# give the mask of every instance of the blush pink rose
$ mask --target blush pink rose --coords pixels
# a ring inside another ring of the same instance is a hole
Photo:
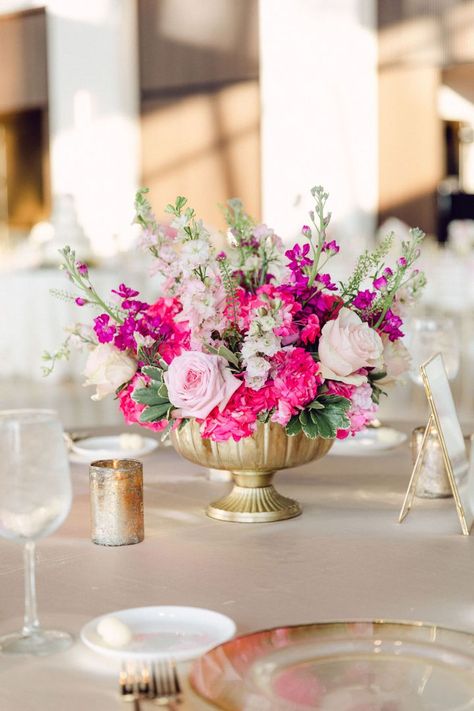
[[[222,411],[235,391],[241,386],[241,382],[231,372],[226,361],[223,357],[195,351],[186,351],[174,358],[164,376],[170,401],[178,410],[174,416],[185,418],[190,416],[199,419],[205,419],[216,406]]]
[[[383,343],[378,333],[366,323],[362,321],[356,313],[344,307],[340,311],[336,319],[328,321],[322,328],[319,344],[319,356],[325,377],[330,378],[334,376],[346,377],[364,367],[374,367],[379,363],[383,352]]]

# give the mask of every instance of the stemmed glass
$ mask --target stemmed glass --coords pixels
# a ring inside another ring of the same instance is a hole
[[[37,614],[35,578],[35,541],[49,535],[61,525],[69,513],[72,497],[68,458],[61,424],[53,410],[0,410],[0,536],[24,544],[25,588],[25,604],[24,623],[21,631],[0,637],[0,650],[4,653],[21,653],[42,655],[66,649],[72,644],[72,636],[65,632],[44,630],[40,627]]]
[[[407,333],[406,343],[412,358],[410,376],[415,384],[422,386],[423,382],[420,370],[420,365],[428,360],[437,353],[442,354],[447,374],[449,380],[454,380],[459,370],[460,364],[460,347],[458,335],[453,320],[446,317],[436,318],[413,318]]]

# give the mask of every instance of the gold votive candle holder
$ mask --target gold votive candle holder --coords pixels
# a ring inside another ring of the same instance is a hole
[[[143,479],[143,468],[140,462],[133,460],[110,459],[92,462],[89,469],[91,516],[91,540],[98,545],[117,546],[135,544],[141,542],[144,538]]]

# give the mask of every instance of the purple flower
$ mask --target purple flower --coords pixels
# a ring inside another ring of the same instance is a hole
[[[227,257],[226,253],[223,251],[222,251],[218,253],[216,257],[216,260],[220,262],[225,261]]]
[[[327,252],[331,252],[333,255],[337,254],[340,250],[340,248],[338,244],[337,244],[335,240],[333,240],[329,242],[325,242],[323,246],[323,251]]]
[[[134,334],[137,329],[137,324],[133,316],[128,316],[125,320],[119,327],[114,339],[114,345],[121,350],[136,349],[136,343],[134,338]]]
[[[373,285],[375,289],[380,290],[384,289],[387,285],[387,280],[385,276],[380,276],[373,281]]]
[[[402,267],[406,267],[407,266],[407,262],[406,258],[402,256],[398,259],[397,264]]]
[[[123,299],[129,299],[134,297],[138,295],[139,291],[134,290],[128,287],[123,283],[119,285],[118,290],[112,290],[112,293],[115,293]]]
[[[80,306],[84,306],[87,302],[88,304],[87,300],[81,297],[77,297],[75,300],[76,305]]]
[[[301,229],[301,233],[307,238],[311,238],[312,234],[311,228],[307,225],[303,225]]]
[[[130,313],[135,315],[141,311],[148,309],[150,305],[148,303],[133,299],[125,299],[122,303],[122,308]]]
[[[311,244],[307,243],[302,246],[298,244],[295,244],[294,249],[285,251],[285,255],[289,261],[288,267],[294,272],[296,271],[301,272],[302,268],[306,266],[310,265],[314,262],[308,256],[310,249],[310,245]]]
[[[383,272],[383,275],[387,277],[391,277],[393,274],[393,272],[391,268],[390,267],[386,267]]]
[[[359,291],[353,302],[354,307],[362,311],[368,310],[371,306],[376,296],[376,293],[369,290],[365,290],[363,291]]]
[[[336,290],[337,286],[332,282],[331,283],[331,278],[329,274],[318,274],[315,280],[315,286],[319,286],[323,289],[325,288],[329,290]]]
[[[88,274],[88,266],[84,263],[77,261],[75,266],[78,272],[81,276],[87,276]]]
[[[400,328],[403,324],[403,320],[389,309],[385,315],[384,319],[381,324],[379,328],[382,332],[388,335],[390,341],[394,341],[404,336],[404,334]]]
[[[114,325],[109,325],[110,320],[110,316],[106,314],[102,314],[94,319],[94,330],[97,336],[100,343],[107,343],[112,341],[116,333],[116,329]]]

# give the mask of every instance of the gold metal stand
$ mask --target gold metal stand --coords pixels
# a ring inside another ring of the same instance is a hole
[[[272,480],[275,472],[238,471],[232,473],[234,485],[230,493],[226,496],[210,504],[206,509],[206,513],[209,517],[221,520],[245,523],[253,523],[279,521],[295,517],[303,513],[300,505],[292,499],[283,496],[272,486]]]

